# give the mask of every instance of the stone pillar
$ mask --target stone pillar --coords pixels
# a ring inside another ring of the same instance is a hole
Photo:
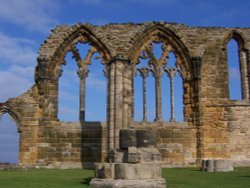
[[[147,121],[147,111],[146,102],[147,104],[146,95],[146,78],[149,74],[149,69],[145,67],[141,68],[138,69],[138,70],[140,73],[141,78],[142,76],[143,86],[143,117],[142,121],[145,122]]]
[[[163,69],[160,67],[154,67],[154,68],[150,70],[152,71],[154,78],[155,76],[155,93],[156,99],[155,97],[156,103],[156,108],[155,121],[158,122],[162,122],[162,105],[161,88],[161,78],[163,74]]]
[[[171,109],[171,113],[170,122],[174,122],[176,121],[174,115],[174,78],[176,74],[177,70],[177,68],[172,67],[170,68],[166,68],[165,71],[170,80],[170,99]]]
[[[85,104],[86,88],[86,79],[88,75],[89,71],[87,67],[82,67],[78,69],[77,73],[80,79],[80,97],[79,114],[79,119],[81,123],[85,122]]]
[[[122,60],[118,59],[113,62],[114,64],[115,62],[115,93],[114,100],[115,98],[114,109],[114,130],[115,128],[114,135],[114,139],[115,137],[114,143],[115,141],[114,146],[115,149],[119,149],[119,133],[120,131],[123,127],[123,109],[124,105],[123,96],[123,77],[124,67],[124,63]]]
[[[108,140],[107,138],[108,144],[107,142],[108,149],[108,153],[115,148],[114,147],[115,139],[114,141],[115,135],[114,133],[115,129],[115,124],[114,120],[115,112],[115,107],[114,109],[115,101],[115,66],[114,62],[110,62],[110,64],[106,65],[110,68],[108,69],[109,73],[108,75],[109,77],[108,93],[107,110],[107,121],[108,127],[107,125],[108,136]]]
[[[132,112],[131,105],[131,98],[133,94],[132,92],[132,88],[131,81],[133,80],[132,76],[132,72],[130,63],[124,61],[123,81],[123,104],[123,128],[125,129],[130,127],[131,123],[131,110]]]

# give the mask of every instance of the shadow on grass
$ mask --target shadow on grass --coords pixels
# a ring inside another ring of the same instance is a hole
[[[81,182],[81,184],[88,185],[89,185],[90,182],[93,177],[87,177],[89,178],[84,178]]]
[[[238,177],[246,178],[250,178],[250,176],[246,175],[248,176],[240,176]]]

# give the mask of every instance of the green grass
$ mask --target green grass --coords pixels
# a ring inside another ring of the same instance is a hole
[[[4,171],[0,171],[0,188],[87,188],[90,180],[93,175],[93,171],[89,170],[73,169],[75,170],[49,170],[45,169],[33,170],[31,169],[27,171],[16,170]],[[236,168],[234,172],[220,173],[208,173],[199,171],[197,168],[178,168],[174,169],[163,169],[163,177],[167,179],[167,188],[246,188],[250,187],[250,168]]]
[[[215,173],[203,172],[199,171],[199,169],[195,168],[180,168],[178,169],[164,169],[163,172],[163,177],[167,179],[167,187],[170,188],[250,188],[250,168],[237,168],[232,172],[219,172]]]
[[[31,169],[27,171],[18,170],[16,171],[12,170],[6,171],[0,171],[0,188],[88,188],[89,186],[88,185],[90,180],[94,175],[93,171],[91,170],[86,170],[76,169],[70,170],[38,169]]]

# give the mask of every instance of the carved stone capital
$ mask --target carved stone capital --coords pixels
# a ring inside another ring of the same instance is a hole
[[[174,79],[175,76],[178,70],[176,67],[169,67],[171,68],[166,68],[164,69],[167,74],[167,75],[171,80]]]
[[[153,76],[157,79],[161,78],[163,76],[164,72],[162,68],[163,67],[153,67],[151,70],[151,71],[153,74]]]
[[[89,71],[87,67],[85,68],[79,68],[77,71],[77,73],[80,79],[82,80],[87,78],[88,76]]]
[[[138,72],[139,72],[141,77],[144,78],[146,78],[149,74],[150,69],[146,67],[141,67],[143,68],[137,68]]]

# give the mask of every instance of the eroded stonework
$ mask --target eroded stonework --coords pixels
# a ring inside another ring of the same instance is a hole
[[[25,93],[16,98],[12,98],[5,102],[0,104],[0,114],[9,113],[16,122],[20,133],[20,141],[19,164],[22,165],[62,167],[91,167],[94,162],[104,162],[108,160],[110,151],[120,148],[119,143],[119,130],[124,129],[149,129],[157,132],[157,147],[162,157],[162,164],[166,166],[186,166],[198,164],[204,159],[230,159],[236,167],[250,165],[250,86],[249,82],[250,60],[250,28],[191,27],[185,25],[161,22],[149,22],[141,24],[112,24],[101,26],[80,23],[72,26],[64,25],[57,26],[41,46],[37,60],[38,62],[35,73],[35,85]],[[58,80],[61,74],[61,66],[66,63],[64,59],[68,51],[72,52],[79,68],[78,73],[81,86],[79,117],[79,123],[66,123],[58,120]],[[85,122],[85,79],[88,73],[87,67],[94,52],[99,53],[105,68],[105,76],[107,80],[107,122]],[[154,122],[147,122],[145,115],[142,122],[134,122],[134,80],[135,69],[141,57],[150,59],[149,71],[154,75],[156,87],[156,117]],[[170,122],[164,122],[161,117],[161,86],[160,76],[165,72],[171,77],[178,71],[181,75],[183,80],[184,122],[175,122],[172,113]],[[243,99],[236,101],[229,98],[228,69],[226,45],[230,39],[234,39],[238,42],[241,72],[242,92]],[[84,60],[79,55],[75,45],[79,43],[87,43],[92,47]],[[170,52],[174,52],[177,58],[176,67],[172,70],[168,69],[165,60]],[[157,59],[152,52],[152,43],[162,43],[162,59]]]

